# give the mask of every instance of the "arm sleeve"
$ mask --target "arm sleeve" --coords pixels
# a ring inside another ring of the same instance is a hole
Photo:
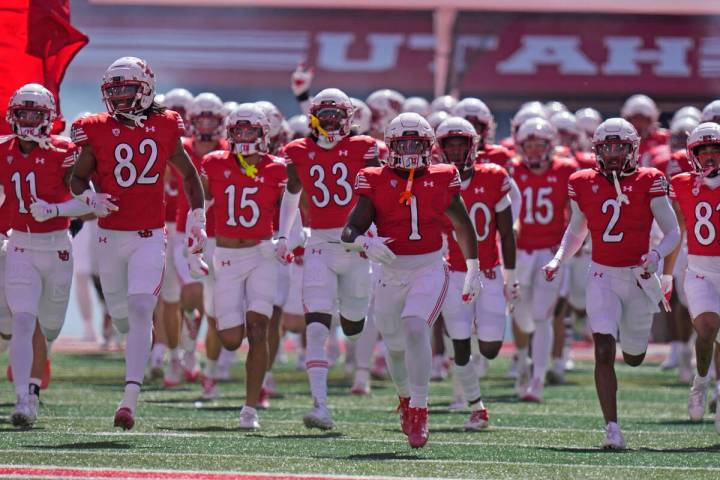
[[[521,194],[519,189],[515,181],[510,177],[510,189],[508,193],[510,199],[512,211],[513,221],[515,221],[519,216],[522,203]]]
[[[560,262],[575,255],[583,245],[588,232],[587,221],[585,214],[580,209],[575,200],[570,200],[571,210],[571,216],[569,224],[565,232],[559,248],[554,258]]]
[[[279,215],[278,236],[280,238],[288,238],[299,209],[299,204],[301,195],[301,191],[294,194],[290,192],[286,189],[283,195],[281,202]]]
[[[670,254],[677,246],[680,241],[681,235],[677,219],[674,211],[667,196],[663,195],[652,199],[650,205],[656,222],[663,234],[662,239],[655,249],[660,255],[663,258]]]
[[[495,212],[500,212],[504,210],[509,206],[512,206],[512,202],[510,197],[509,194],[506,194],[495,204],[494,209]]]

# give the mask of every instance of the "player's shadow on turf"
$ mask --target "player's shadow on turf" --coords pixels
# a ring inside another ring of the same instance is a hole
[[[417,455],[404,453],[400,454],[393,452],[384,452],[380,453],[358,454],[349,455],[345,457],[339,457],[335,459],[339,459],[343,458],[347,460],[362,460],[366,461],[389,460],[418,460],[420,457]]]
[[[599,447],[584,448],[580,447],[536,447],[537,450],[551,451],[555,452],[566,453],[609,453],[618,454],[630,452],[635,452],[636,450],[630,448],[623,450],[603,449]]]
[[[243,431],[238,427],[209,426],[205,427],[193,427],[181,428],[161,427],[157,427],[158,430],[168,431],[175,432],[236,432]]]
[[[635,450],[641,452],[664,453],[716,453],[720,452],[720,444],[713,445],[702,447],[667,448],[666,449],[660,448],[654,448],[642,447]]]
[[[687,418],[683,419],[673,419],[654,421],[646,421],[636,422],[641,424],[656,425],[679,425],[683,426],[690,425],[702,425],[702,423],[693,421]]]
[[[101,441],[97,442],[80,442],[56,445],[24,445],[24,447],[31,449],[49,450],[64,449],[94,450],[111,449],[132,449],[137,447],[132,445],[118,441]]]
[[[294,434],[282,434],[276,435],[272,434],[250,433],[245,436],[249,437],[282,440],[296,440],[319,439],[324,439],[341,438],[345,437],[345,434],[338,432],[327,432],[323,433]]]

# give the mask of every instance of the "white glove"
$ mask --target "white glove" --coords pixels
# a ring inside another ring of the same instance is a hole
[[[293,260],[293,256],[292,252],[288,247],[286,238],[280,236],[275,243],[275,248],[274,250],[276,259],[282,264],[286,265],[290,264]]]
[[[293,94],[297,97],[305,93],[309,92],[314,76],[314,68],[305,68],[305,64],[301,62],[291,76],[291,87]]]
[[[201,253],[203,250],[207,241],[207,235],[205,231],[206,219],[204,208],[198,208],[191,211],[188,217],[188,221],[189,225],[186,229],[188,248],[187,250],[190,255]]]
[[[479,294],[482,288],[482,284],[480,278],[479,259],[466,259],[467,272],[464,280],[464,284],[462,294],[462,299],[465,304],[473,303]]]
[[[650,273],[654,273],[657,271],[659,262],[661,258],[659,252],[653,249],[649,252],[641,257],[641,266],[646,272]]]
[[[396,257],[387,245],[393,241],[393,239],[386,237],[360,235],[355,238],[354,242],[350,243],[342,242],[343,245],[347,250],[365,253],[369,260],[385,264],[390,264]]]
[[[545,274],[546,281],[550,282],[554,280],[558,273],[560,267],[560,263],[557,259],[553,258],[552,260],[545,265],[542,269]]]
[[[669,302],[672,295],[673,287],[673,276],[669,274],[662,274],[661,277],[661,287],[666,300]]]
[[[197,279],[201,279],[209,275],[209,268],[206,262],[204,261],[202,252],[198,253],[188,255],[188,260],[189,272],[192,278]]]
[[[50,219],[57,217],[60,213],[56,204],[51,204],[40,199],[34,199],[34,203],[30,204],[30,211],[35,221],[40,222],[44,222]]]
[[[90,189],[86,190],[79,196],[77,198],[84,202],[92,211],[94,215],[100,218],[108,216],[111,213],[119,210],[119,208],[112,202],[113,198],[111,195],[104,193],[96,192]]]
[[[512,311],[520,299],[520,290],[516,272],[514,269],[509,269],[505,271],[506,276],[504,288],[504,295]]]

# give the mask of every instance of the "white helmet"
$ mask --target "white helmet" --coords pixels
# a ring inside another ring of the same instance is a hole
[[[204,92],[194,98],[187,113],[189,127],[189,131],[195,136],[204,141],[213,140],[222,137],[224,129],[223,122],[225,115],[225,108],[220,98],[213,93],[208,92]]]
[[[541,110],[545,113],[545,107],[543,103],[537,100],[531,100],[533,101],[528,101],[523,103],[518,110],[532,109],[537,110]]]
[[[142,125],[143,113],[152,105],[155,94],[155,76],[146,61],[136,57],[122,57],[113,62],[104,73],[101,86],[101,93],[108,112],[112,115],[121,115],[133,121],[138,125]]]
[[[450,95],[444,95],[435,98],[431,103],[431,108],[432,112],[444,111],[450,114],[452,110],[458,102],[456,98]]]
[[[270,123],[262,109],[255,103],[242,103],[235,108],[225,119],[226,134],[232,150],[235,154],[248,155],[259,153],[269,153],[270,144]]]
[[[417,113],[425,117],[426,117],[432,112],[430,106],[429,102],[424,98],[415,96],[417,97],[408,97],[403,104],[402,109],[403,112],[410,112]]]
[[[473,165],[476,161],[478,144],[480,139],[473,125],[467,120],[461,117],[455,116],[447,119],[438,126],[436,130],[436,141],[443,163],[453,163],[460,171]],[[450,137],[463,137],[467,139],[467,151],[465,157],[452,160],[447,155],[443,141]]]
[[[573,152],[579,149],[581,141],[583,137],[583,133],[578,125],[575,115],[567,111],[556,112],[550,119],[550,122],[557,131],[558,133],[558,142],[562,145],[567,146]]]
[[[589,107],[579,109],[574,113],[579,127],[588,137],[592,137],[595,131],[602,121],[602,117],[598,111]]]
[[[263,111],[269,122],[270,126],[270,130],[269,134],[271,139],[276,138],[282,131],[282,124],[283,116],[277,107],[272,103],[268,101],[258,101],[254,103]]]
[[[660,113],[654,101],[646,95],[642,94],[635,94],[628,98],[623,105],[621,111],[621,115],[625,120],[635,115],[639,115],[652,119],[650,120],[654,123],[658,121]]]
[[[427,118],[428,122],[433,129],[435,129],[444,121],[449,118],[450,118],[450,114],[444,111],[437,111],[439,112],[434,112],[430,114]]]
[[[49,140],[56,114],[56,104],[53,94],[41,84],[30,83],[21,87],[14,93],[9,102],[6,115],[6,119],[14,134],[21,139],[36,142],[43,148],[48,148]]]
[[[155,96],[155,102],[160,105],[163,106],[165,106],[165,94],[159,93],[158,92]]]
[[[569,111],[565,104],[559,101],[549,101],[543,105],[545,111],[548,118],[552,117],[555,113],[566,112]]]
[[[378,132],[383,131],[389,122],[401,113],[403,105],[405,101],[405,97],[397,91],[389,89],[383,89],[372,92],[367,98],[366,102],[372,113],[371,129]]]
[[[303,114],[290,117],[287,121],[289,127],[292,133],[291,136],[292,139],[303,138],[307,137],[311,134],[311,130],[309,124],[309,117]]]
[[[689,106],[684,106],[679,109],[674,113],[670,125],[678,119],[684,117],[690,117],[696,119],[699,123],[702,117],[702,112],[697,108],[693,106],[687,105]]]
[[[714,100],[705,106],[702,111],[701,122],[720,122],[720,100]]]
[[[716,164],[707,169],[702,165],[697,156],[696,149],[703,145],[720,145],[720,125],[714,122],[706,122],[698,125],[690,134],[687,141],[687,149],[688,155],[697,173],[707,175],[716,174],[720,166]]]
[[[525,121],[518,129],[515,137],[516,143],[516,149],[521,156],[525,164],[530,168],[537,168],[542,166],[551,161],[552,154],[557,136],[557,132],[550,122],[543,118],[539,117],[532,117]],[[547,141],[547,146],[544,152],[538,156],[530,157],[523,146],[524,142],[537,139]]]
[[[318,137],[324,138],[327,142],[334,143],[349,135],[351,127],[352,119],[355,108],[350,99],[342,90],[335,88],[328,88],[321,91],[314,96],[311,101],[309,115],[310,113],[311,128]]]
[[[594,153],[601,172],[607,174],[614,170],[622,176],[631,174],[636,171],[640,138],[636,130],[632,124],[623,118],[610,118],[601,123],[594,134],[592,141]],[[604,157],[614,149],[618,148],[619,145],[622,149],[622,153],[626,154],[624,161],[617,169],[613,169],[609,168]]]
[[[194,97],[189,91],[183,88],[174,88],[164,94],[162,101],[162,105],[167,108],[175,111],[180,114],[183,120],[187,120],[187,113],[190,108]]]
[[[224,110],[226,116],[235,109],[239,105],[237,102],[233,101],[227,101],[223,103]]]
[[[680,150],[687,147],[687,140],[691,132],[701,123],[693,117],[689,116],[684,116],[678,118],[671,122],[669,130],[670,130],[670,137],[669,142],[671,151]]]
[[[472,124],[477,134],[481,137],[483,142],[487,139],[494,136],[495,123],[494,118],[490,110],[484,102],[479,99],[471,97],[467,97],[458,102],[452,110],[452,115],[464,118]],[[481,134],[480,132],[479,125],[483,127]]]
[[[392,168],[409,169],[421,168],[430,165],[432,146],[435,140],[434,131],[425,118],[416,113],[408,112],[399,115],[390,122],[385,131],[385,141],[389,150],[388,166]]]
[[[366,134],[370,131],[372,118],[372,112],[365,102],[357,98],[351,97],[350,100],[354,108],[354,112],[351,119],[351,123],[357,127],[358,134]]]
[[[533,104],[522,108],[515,114],[511,120],[511,133],[514,138],[517,134],[518,130],[523,123],[532,118],[538,118],[547,120],[544,108],[541,105],[539,106]]]

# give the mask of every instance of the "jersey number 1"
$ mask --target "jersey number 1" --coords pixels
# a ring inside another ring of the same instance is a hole
[[[19,205],[19,213],[25,214],[29,213],[26,207],[22,194],[22,178],[20,172],[16,172],[12,174],[11,179],[15,187],[15,191]],[[31,196],[31,199],[37,199],[35,172],[31,172],[26,175],[25,180],[28,184]]]

